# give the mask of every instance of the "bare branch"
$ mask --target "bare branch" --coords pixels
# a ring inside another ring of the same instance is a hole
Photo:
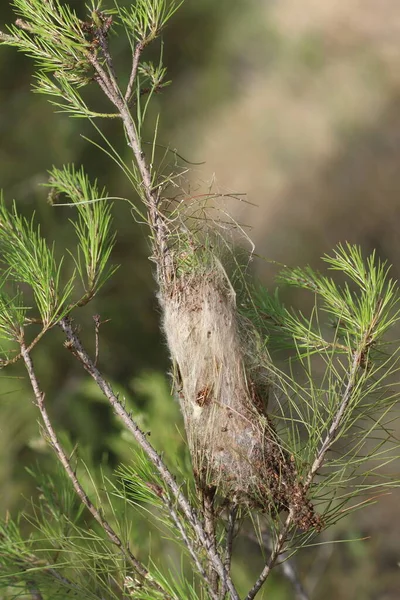
[[[144,566],[133,554],[127,545],[125,545],[101,513],[90,500],[80,483],[73,468],[67,456],[58,439],[47,412],[45,405],[45,395],[41,390],[35,373],[31,357],[23,340],[21,342],[21,352],[25,365],[42,419],[52,446],[65,471],[70,479],[77,494],[82,502],[86,507],[105,532],[111,541],[115,544],[130,563],[138,574],[149,583],[152,587],[165,594],[164,590],[152,579],[150,574]]]
[[[125,95],[125,101],[129,104],[133,91],[133,86],[135,81],[141,54],[144,48],[143,42],[139,42],[136,46],[133,53],[132,60],[132,66],[129,80],[127,88]]]
[[[290,560],[284,560],[276,565],[281,569],[283,574],[286,578],[291,583],[294,590],[296,596],[296,600],[309,600],[309,596],[306,592]]]
[[[91,64],[95,70],[96,74],[95,79],[100,86],[102,90],[111,102],[116,106],[116,98],[118,95],[118,90],[115,90],[107,74],[102,67],[99,62],[97,58],[93,53],[88,53],[88,59]]]

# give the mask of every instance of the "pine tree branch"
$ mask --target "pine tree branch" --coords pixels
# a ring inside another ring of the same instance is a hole
[[[143,50],[145,46],[143,42],[139,42],[135,47],[132,57],[132,66],[129,80],[127,88],[124,99],[127,104],[129,105],[133,91],[133,88],[136,77],[140,59]]]
[[[357,349],[353,352],[351,364],[346,385],[338,409],[335,414],[328,432],[304,481],[304,491],[308,490],[315,476],[323,464],[326,454],[331,447],[335,439],[344,416],[349,405],[356,382],[358,370],[363,357],[369,346],[369,335],[366,335]],[[255,584],[248,594],[245,600],[252,600],[256,595],[268,577],[278,558],[286,541],[288,535],[294,523],[294,514],[290,511],[281,532],[276,541],[270,555],[269,559]]]
[[[59,573],[57,569],[44,561],[33,554],[30,554],[28,558],[23,560],[21,568],[26,572],[31,571],[40,571],[50,576],[57,581],[61,585],[67,589],[67,593],[72,590],[75,590],[75,595],[83,592],[82,587],[72,581]],[[103,600],[103,596],[98,596],[98,600]]]
[[[148,441],[147,437],[128,413],[103,377],[98,369],[83,347],[73,327],[70,319],[64,318],[59,324],[66,336],[66,346],[81,363],[85,369],[94,380],[110,403],[114,411],[119,417],[149,458],[156,468],[161,477],[172,493],[188,522],[191,526],[223,583],[230,592],[232,600],[239,600],[238,594],[230,576],[227,572],[216,549],[211,542],[202,525],[194,509],[182,492],[175,479],[166,466],[159,455]]]
[[[296,596],[296,600],[310,600],[308,595],[305,590],[302,583],[299,578],[290,560],[284,560],[278,564],[278,566],[285,577],[291,584],[294,590]]]
[[[26,349],[29,354],[36,344],[40,341],[44,334],[48,331],[49,327],[44,327],[29,345]],[[0,360],[0,367],[1,369],[13,364],[17,363],[22,357],[22,352],[20,352],[11,359],[4,360]],[[43,325],[43,323],[40,319],[39,323]]]
[[[260,574],[256,582],[247,595],[245,600],[253,600],[265,582],[281,553],[289,532],[290,531],[294,521],[294,514],[292,510],[289,513],[282,530],[277,539],[272,550],[269,558],[264,568]]]
[[[88,59],[96,71],[96,79],[104,92],[117,109],[122,119],[129,144],[132,149],[142,182],[143,198],[148,210],[149,223],[154,236],[153,243],[157,258],[156,262],[160,284],[171,277],[172,261],[168,247],[168,230],[159,209],[159,190],[158,186],[153,187],[150,169],[143,152],[137,130],[126,99],[119,89],[116,80],[111,71],[108,75],[102,67],[96,55],[92,51],[88,55]],[[131,73],[132,85],[136,76],[141,50],[138,43],[137,65],[133,64]],[[108,54],[107,40],[103,40]],[[109,59],[112,65],[111,56]]]
[[[45,406],[45,395],[41,390],[34,369],[32,360],[24,341],[22,337],[20,342],[21,352],[36,400],[36,404],[41,414],[43,422],[53,448],[80,499],[105,532],[112,543],[116,545],[141,578],[147,582],[151,587],[164,594],[164,598],[169,598],[159,584],[153,580],[149,572],[139,560],[134,556],[129,547],[125,545],[101,513],[91,501],[80,483],[63,448],[60,443],[51,422]]]

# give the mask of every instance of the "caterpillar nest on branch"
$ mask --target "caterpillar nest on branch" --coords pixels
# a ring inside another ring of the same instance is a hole
[[[293,461],[284,449],[268,415],[260,391],[260,381],[254,381],[254,370],[248,366],[246,343],[240,331],[235,294],[227,275],[218,261],[214,260],[202,272],[189,270],[181,272],[162,292],[163,323],[169,349],[176,367],[175,387],[180,403],[197,483],[204,490],[216,489],[217,493],[231,502],[270,512],[275,517],[281,510],[291,511],[298,526],[304,530],[321,526],[320,519],[307,499]]]

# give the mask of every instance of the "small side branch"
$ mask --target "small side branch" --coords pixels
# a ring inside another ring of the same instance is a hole
[[[94,69],[96,74],[95,79],[109,100],[116,106],[116,98],[118,97],[118,93],[115,89],[109,77],[100,64],[97,58],[94,54],[90,53],[88,55],[88,59]]]
[[[271,552],[269,559],[256,582],[249,592],[245,599],[246,600],[253,600],[265,582],[281,553],[289,532],[293,523],[294,517],[293,513],[290,511],[282,530],[277,539]]]
[[[306,592],[292,564],[289,560],[285,560],[278,564],[278,565],[286,579],[290,582],[294,590],[296,596],[296,600],[309,600],[309,596]]]
[[[141,562],[134,556],[129,547],[125,545],[116,533],[89,498],[80,483],[63,448],[60,443],[51,422],[45,406],[45,395],[41,390],[35,373],[31,357],[23,340],[21,343],[21,352],[36,400],[37,405],[41,414],[43,422],[53,448],[57,456],[64,468],[79,498],[102,528],[110,539],[119,549],[139,575],[160,592],[165,594],[164,590],[152,579],[150,574]]]
[[[22,353],[20,352],[12,358],[11,359],[1,360],[0,358],[0,369],[1,369],[16,363],[22,358]],[[29,354],[34,347],[41,339],[48,330],[48,328],[44,327],[34,339],[27,348],[27,351]]]
[[[37,556],[31,553],[28,557],[25,556],[17,561],[17,565],[21,567],[21,573],[34,573],[38,571],[45,574],[50,578],[54,579],[61,586],[65,589],[66,594],[67,594],[73,591],[75,596],[83,593],[81,586],[60,574],[55,566],[47,563]],[[34,578],[32,577],[27,584],[29,587],[31,593],[34,591],[40,593],[35,584]],[[99,595],[97,600],[103,600],[103,597]],[[16,577],[14,581],[18,581]]]
[[[131,73],[127,91],[125,95],[119,90],[112,64],[112,58],[109,54],[107,41],[104,37],[102,45],[102,51],[108,67],[108,73],[104,69],[95,53],[89,52],[87,57],[95,71],[95,78],[103,91],[117,109],[123,122],[126,134],[131,148],[142,180],[141,191],[142,198],[148,209],[149,223],[154,235],[154,249],[157,255],[157,266],[160,282],[171,276],[171,259],[168,247],[168,232],[163,218],[159,210],[159,187],[153,186],[151,170],[145,158],[135,124],[129,109],[127,98],[131,95],[139,64],[140,56],[147,42],[143,41],[137,44],[133,56]]]
[[[129,104],[133,92],[133,88],[136,77],[140,59],[142,52],[144,48],[144,42],[139,42],[135,47],[133,52],[132,61],[132,66],[129,80],[127,88],[125,95],[125,102]]]

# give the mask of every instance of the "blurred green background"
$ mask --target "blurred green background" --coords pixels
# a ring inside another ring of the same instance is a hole
[[[249,203],[234,202],[228,207],[239,223],[252,227],[250,234],[260,255],[288,265],[309,263],[318,267],[318,258],[340,241],[359,242],[366,252],[376,248],[380,256],[393,264],[393,276],[400,276],[400,6],[397,0],[349,0],[339,3],[332,0],[268,0],[187,0],[164,33],[164,61],[173,84],[157,97],[155,109],[161,112],[160,142],[176,147],[187,160],[205,163],[191,173],[193,189],[203,189],[211,180],[220,192],[246,192]],[[100,365],[114,386],[124,391],[142,421],[162,443],[177,443],[179,411],[169,395],[167,350],[161,335],[155,283],[145,230],[136,224],[124,203],[114,207],[117,242],[112,260],[121,267],[96,300],[78,315],[83,340],[92,351],[94,347],[93,314],[109,321],[100,330]],[[31,94],[32,62],[8,47],[0,50],[0,184],[8,201],[15,198],[22,213],[30,216],[34,210],[49,241],[55,241],[60,252],[75,243],[67,209],[52,209],[46,202],[46,190],[40,187],[50,166],[70,162],[81,165],[115,196],[132,195],[127,182],[114,163],[81,136],[96,137],[89,124],[56,113],[43,96]],[[399,494],[392,493],[323,538],[371,537],[365,542],[323,545],[297,556],[297,565],[312,599],[396,600],[400,595],[400,540]],[[35,364],[59,429],[64,429],[94,461],[113,469],[124,456],[120,430],[105,402],[63,348],[61,332],[52,331],[34,352]],[[37,415],[28,385],[19,367],[1,373],[0,420],[0,512],[16,513],[35,490],[24,466],[52,463],[48,450],[39,442]],[[129,53],[123,39],[112,40],[121,73],[129,70]],[[110,120],[103,129],[125,156],[129,154],[118,126]],[[269,589],[277,599],[293,598],[291,587],[278,576]],[[276,268],[260,259],[253,270],[270,287]],[[0,4],[0,29],[13,18],[8,0]],[[257,568],[256,545],[238,548],[239,560],[254,553],[253,568]],[[84,2],[70,1],[81,11]]]

